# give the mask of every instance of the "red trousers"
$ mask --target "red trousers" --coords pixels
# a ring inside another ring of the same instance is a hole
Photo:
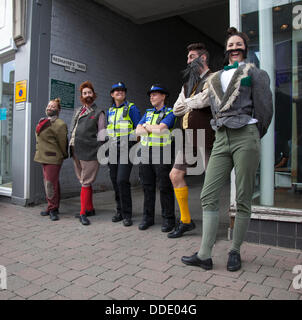
[[[43,176],[45,189],[46,197],[48,204],[47,211],[51,211],[55,210],[59,208],[60,198],[60,189],[59,178],[60,170],[62,165],[44,164],[43,165]]]

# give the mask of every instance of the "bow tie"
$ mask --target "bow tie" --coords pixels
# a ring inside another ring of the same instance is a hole
[[[234,68],[234,69],[238,68],[239,64],[237,61],[232,65],[224,66],[224,70],[226,70],[226,71]]]

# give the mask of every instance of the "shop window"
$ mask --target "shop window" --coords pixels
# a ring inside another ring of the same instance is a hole
[[[248,60],[256,64],[257,67],[261,67],[261,56],[270,55],[269,59],[273,60],[274,70],[271,79],[273,81],[275,113],[274,120],[274,131],[271,143],[274,143],[274,156],[270,155],[264,150],[262,157],[262,161],[266,157],[271,157],[274,161],[274,207],[302,209],[302,199],[301,195],[302,185],[302,1],[263,1],[260,8],[260,1],[256,0],[241,0],[241,21],[242,31],[246,33],[250,39],[250,50]],[[271,24],[273,42],[271,50],[265,51],[260,54],[260,45],[263,35],[259,30],[261,15],[260,10],[266,10],[271,20]],[[255,194],[254,205],[261,205],[259,193]],[[260,172],[258,181],[262,181]],[[268,4],[263,6],[263,2]]]
[[[12,146],[12,137],[13,115],[14,87],[14,83],[15,65],[14,61],[10,61],[2,64],[0,64],[0,187],[11,188],[12,186],[11,164]]]

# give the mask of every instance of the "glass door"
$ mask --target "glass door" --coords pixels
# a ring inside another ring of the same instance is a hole
[[[4,193],[3,190],[12,188],[11,162],[12,148],[13,107],[14,101],[14,85],[15,65],[15,61],[13,60],[5,63],[0,63],[0,193]]]
[[[271,154],[270,150],[264,150],[260,161],[272,160],[273,168],[274,207],[293,209],[302,209],[302,199],[301,195],[302,185],[302,1],[288,0],[240,0],[242,30],[249,36],[250,40],[248,60],[261,68],[262,59],[271,61],[273,65],[270,76],[273,85],[275,110],[274,121],[274,130],[271,143],[274,147],[274,153]],[[261,190],[259,196],[256,196],[253,202],[254,205],[264,205],[261,200]],[[260,182],[268,177],[261,170],[260,177]],[[261,43],[270,43],[270,47],[261,47]],[[261,29],[261,25],[267,26],[266,30]]]

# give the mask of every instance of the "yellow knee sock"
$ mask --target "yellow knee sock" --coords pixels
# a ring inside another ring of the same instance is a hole
[[[175,195],[180,209],[181,219],[180,217],[181,222],[185,223],[189,223],[191,222],[191,218],[188,205],[188,187],[185,187],[181,188],[176,188],[174,189]]]

